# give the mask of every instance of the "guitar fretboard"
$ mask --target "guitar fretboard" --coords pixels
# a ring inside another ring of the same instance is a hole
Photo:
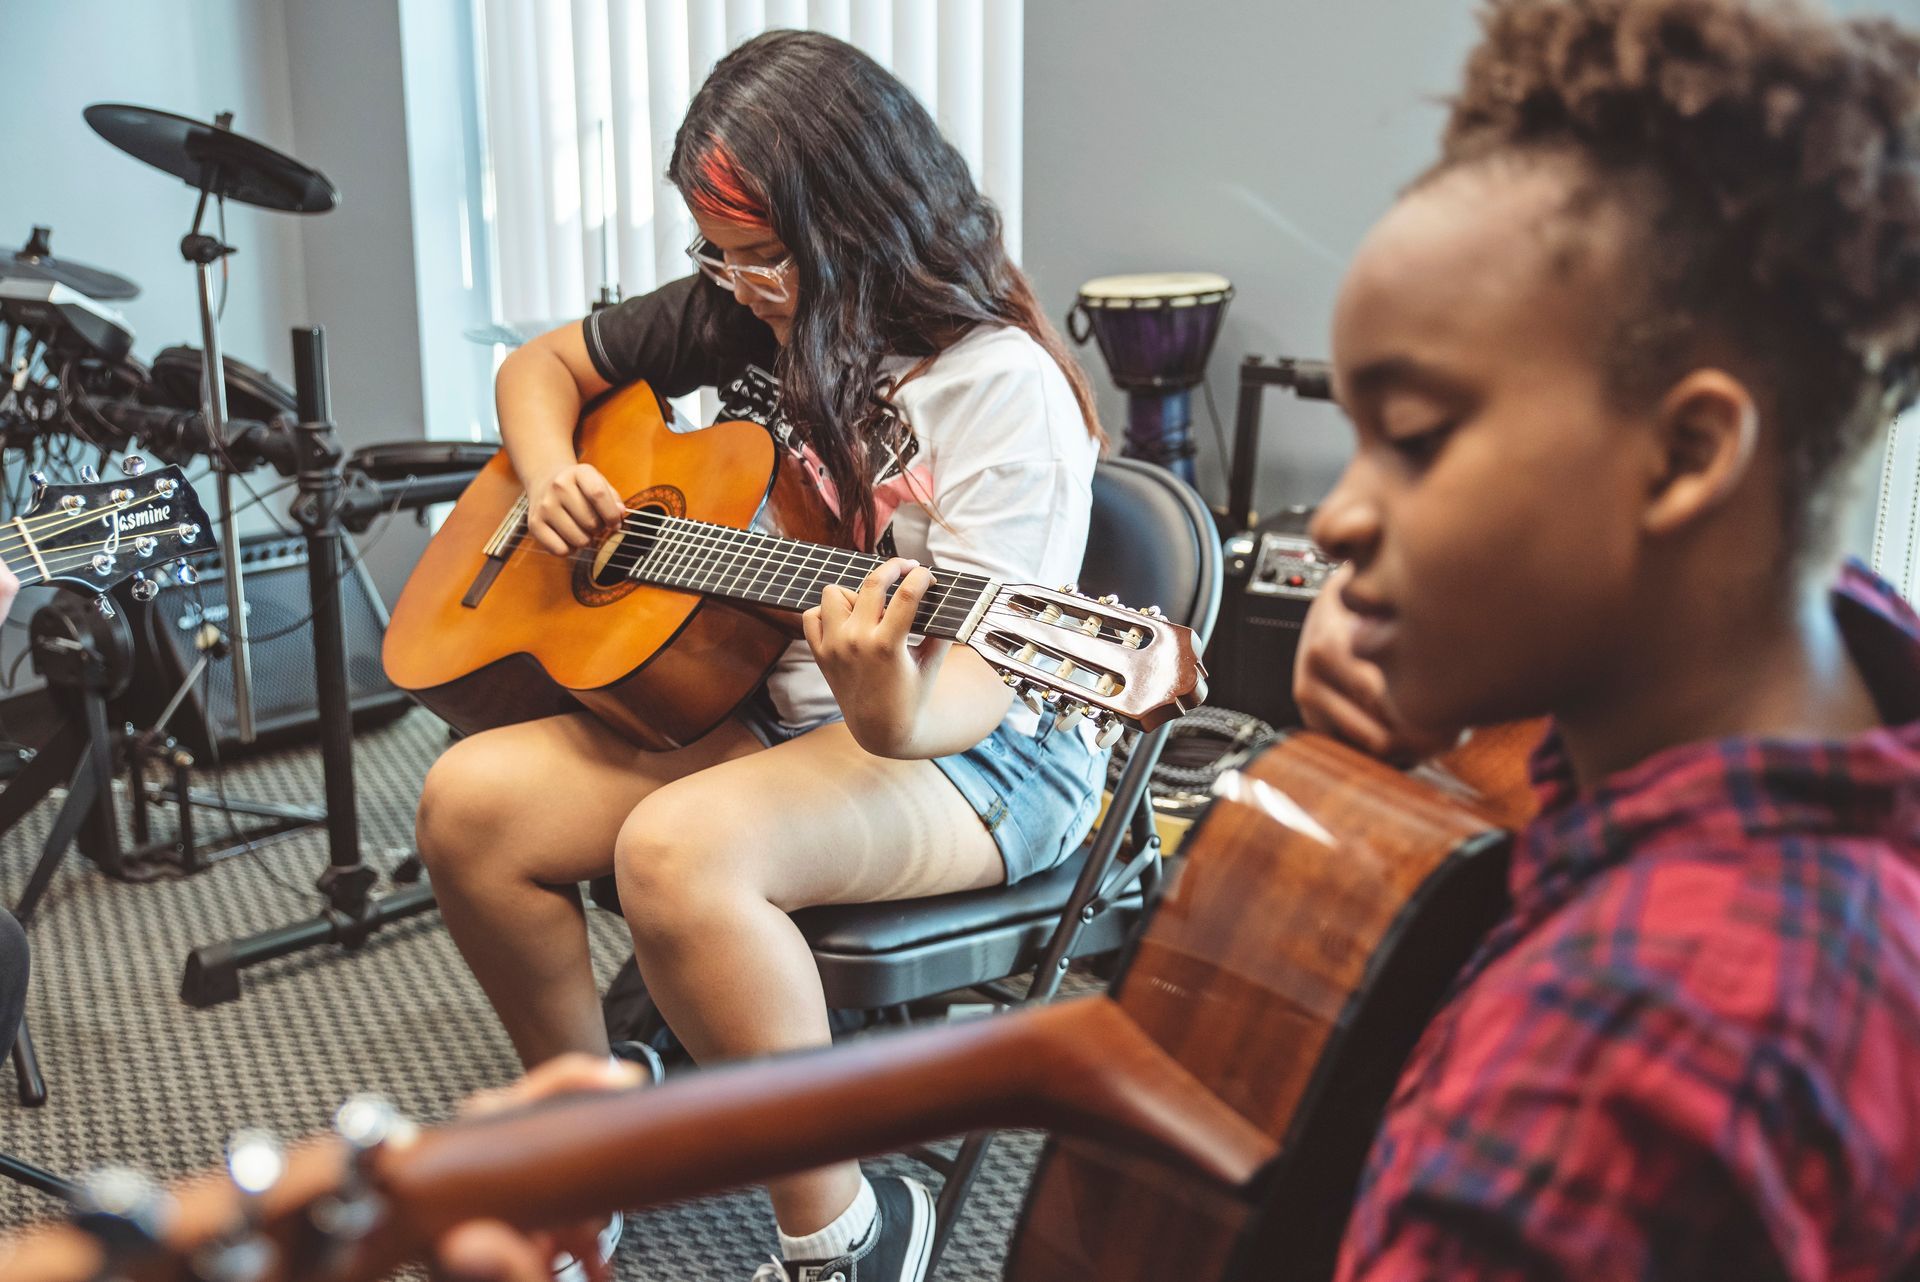
[[[629,514],[624,527],[635,550],[617,549],[610,567],[638,581],[797,612],[818,604],[822,588],[833,583],[857,593],[865,577],[886,559],[853,551],[642,511]],[[913,633],[945,639],[957,639],[995,584],[984,576],[948,571],[934,571],[934,582],[915,614]]]

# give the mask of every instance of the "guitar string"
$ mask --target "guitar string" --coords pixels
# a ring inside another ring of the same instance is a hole
[[[801,576],[811,576],[814,590],[830,577],[844,587],[854,588],[865,573],[854,573],[855,583],[846,582],[845,576],[863,565],[868,569],[883,563],[881,558],[753,531],[695,521],[647,509],[631,509],[621,529],[640,536],[650,532],[633,524],[636,517],[652,524],[661,533],[651,549],[629,555],[617,548],[607,564],[621,568],[628,577],[643,564],[655,562],[651,576],[683,576],[687,588],[700,583],[728,552],[746,552],[749,564],[733,577],[737,587],[748,569],[754,570],[756,586],[762,573],[768,575],[768,586],[760,595],[772,597],[772,584],[784,574],[790,576],[777,604],[792,609],[807,608],[818,596],[800,585]],[[964,620],[991,579],[961,572],[936,572],[937,601],[931,592],[922,609],[931,603],[934,615],[946,614],[949,627]],[[519,561],[521,553],[553,555],[523,532],[508,563]],[[582,562],[598,557],[598,549],[570,551],[567,558]],[[951,598],[964,591],[972,599],[953,605]],[[786,599],[797,592],[800,600]]]
[[[153,492],[125,503],[74,513],[61,510],[42,514],[38,517],[18,517],[32,532],[21,534],[12,517],[0,523],[0,529],[12,530],[10,543],[7,538],[0,538],[0,557],[10,557],[15,553],[31,546],[37,546],[40,540],[97,520],[107,513],[120,513],[164,497]],[[66,518],[64,524],[51,525],[44,530],[32,528],[39,521]]]
[[[637,512],[659,524],[664,520],[673,522],[652,549],[636,550],[630,557],[617,548],[607,563],[630,577],[659,555],[659,545],[678,538],[682,543],[705,537],[710,553],[696,569],[696,577],[706,572],[722,553],[744,553],[739,566],[733,570],[730,588],[724,574],[712,589],[723,595],[737,591],[749,572],[753,573],[754,593],[762,597],[774,595],[773,585],[784,572],[791,575],[787,586],[779,590],[779,604],[797,606],[817,600],[817,593],[800,587],[799,576],[811,573],[814,588],[822,587],[823,570],[847,587],[844,576],[866,563],[870,569],[885,562],[870,555],[789,540],[768,534],[676,518],[664,518],[660,513]],[[921,608],[931,603],[935,616],[947,610],[954,593],[968,590],[974,600],[962,603],[969,612],[990,579],[951,573],[945,583],[936,572],[935,582]],[[978,587],[957,582],[962,578],[977,578]],[[644,533],[627,523],[622,527],[632,533]],[[799,594],[800,602],[788,602],[787,596]],[[767,574],[767,586],[760,587],[760,575]],[[833,566],[831,559],[838,557],[845,563]],[[671,572],[664,561],[661,570]]]

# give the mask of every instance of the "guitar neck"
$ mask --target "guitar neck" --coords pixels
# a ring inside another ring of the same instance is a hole
[[[822,588],[834,584],[856,593],[868,575],[886,561],[885,557],[642,511],[631,514],[626,523],[627,536],[642,549],[618,565],[628,577],[642,582],[798,613],[819,604]],[[916,611],[913,632],[924,636],[964,641],[992,599],[999,584],[981,575],[935,570],[929,592]]]

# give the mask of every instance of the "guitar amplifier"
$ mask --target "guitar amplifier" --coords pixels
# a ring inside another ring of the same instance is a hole
[[[1226,541],[1223,592],[1220,614],[1206,655],[1212,704],[1252,714],[1278,728],[1300,725],[1300,715],[1292,693],[1293,667],[1305,614],[1337,564],[1321,554],[1305,531],[1312,509],[1290,509]]]
[[[255,743],[244,746],[237,738],[231,656],[214,659],[169,721],[169,730],[205,762],[214,747],[222,761],[251,749],[286,745],[317,736],[318,716],[306,544],[302,538],[271,534],[243,539],[240,553],[249,632]],[[197,586],[181,587],[168,578],[150,603],[135,602],[124,590],[115,597],[125,606],[135,642],[134,678],[128,694],[115,703],[112,718],[151,726],[200,657],[194,639],[205,623],[226,629],[229,616],[222,552],[191,558],[201,577]],[[387,615],[370,577],[348,541],[342,555],[353,567],[341,579],[348,685],[355,725],[360,729],[396,717],[410,705],[409,695],[388,683],[380,660]]]

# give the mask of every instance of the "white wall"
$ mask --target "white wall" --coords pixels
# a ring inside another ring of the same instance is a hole
[[[1324,357],[1334,293],[1348,256],[1401,187],[1433,160],[1444,113],[1439,100],[1454,87],[1476,33],[1471,0],[1214,0],[1175,6],[1155,0],[1037,0],[1026,7],[1025,263],[1051,316],[1062,319],[1084,280],[1110,273],[1206,269],[1227,275],[1237,288],[1208,378],[1230,442],[1239,362],[1243,355]],[[1334,480],[1350,449],[1348,431],[1332,410],[1271,391],[1266,398],[1257,507],[1316,501]],[[1213,503],[1225,501],[1225,469],[1198,394],[1193,408],[1202,493]],[[1125,405],[1091,344],[1081,354],[1101,391],[1102,417],[1117,439],[1125,424]],[[1850,548],[1866,553],[1878,470],[1869,464],[1857,489],[1863,498],[1845,532]],[[1920,0],[1838,0],[1829,7],[1844,13],[1889,13],[1920,23]]]

